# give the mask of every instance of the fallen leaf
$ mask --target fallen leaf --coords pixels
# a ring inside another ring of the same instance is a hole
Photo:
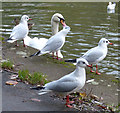
[[[10,80],[12,81],[6,81],[6,85],[15,85],[19,83],[16,81],[14,81]]]
[[[82,97],[86,97],[86,93],[80,93],[81,98]]]
[[[86,83],[90,83],[94,81],[94,79],[90,79],[92,80],[87,80]]]
[[[91,93],[90,98],[95,100],[99,100],[101,99],[97,96],[93,94],[92,95]]]
[[[34,98],[30,99],[33,101],[40,102],[41,100]]]
[[[94,85],[98,85],[99,83],[94,81],[90,82]]]
[[[22,51],[18,51],[15,53],[19,55],[26,56],[28,54]]]
[[[10,78],[12,80],[16,80],[18,77],[18,75],[11,75]]]

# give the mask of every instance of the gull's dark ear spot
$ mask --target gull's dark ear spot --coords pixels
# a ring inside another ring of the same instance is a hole
[[[108,43],[108,41],[105,42]]]
[[[84,64],[85,64],[85,62],[81,62]]]

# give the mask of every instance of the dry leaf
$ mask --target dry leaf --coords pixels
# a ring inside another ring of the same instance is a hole
[[[81,98],[82,97],[86,97],[87,96],[86,93],[80,93]]]
[[[6,81],[6,85],[15,85],[19,83],[16,81],[14,81],[10,80],[12,81]]]
[[[99,100],[101,99],[97,96],[93,94],[90,95],[91,99],[98,100]]]
[[[30,100],[34,101],[39,102],[41,101],[41,100],[34,98]]]
[[[11,75],[10,78],[12,80],[16,80],[18,77],[18,75]]]

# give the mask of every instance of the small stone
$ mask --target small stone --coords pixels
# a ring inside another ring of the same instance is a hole
[[[112,86],[108,84],[107,86],[110,87]]]
[[[99,83],[94,81],[90,83],[94,84],[92,85],[98,85]]]

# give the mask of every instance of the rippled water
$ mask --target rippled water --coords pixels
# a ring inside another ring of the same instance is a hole
[[[107,74],[111,74],[118,75],[118,66],[119,68],[118,59],[119,59],[118,52],[118,22],[118,11],[117,6],[115,12],[116,13],[107,13],[107,12],[106,8],[108,3],[89,3],[85,3],[81,2],[75,3],[39,3],[41,2],[35,3],[29,3],[25,2],[27,3],[3,3],[2,5],[3,9],[1,10],[2,14],[2,26],[3,36],[7,38],[8,38],[14,25],[12,21],[15,17],[19,17],[24,14],[26,14],[30,16],[33,20],[30,22],[35,23],[35,26],[30,31],[29,36],[32,38],[36,36],[40,38],[49,38],[51,35],[51,28],[50,21],[53,14],[57,12],[61,13],[64,17],[66,21],[66,22],[71,28],[71,32],[67,35],[66,39],[66,43],[62,49],[62,53],[63,53],[65,59],[76,58],[81,56],[89,49],[93,47],[97,46],[98,41],[102,38],[108,38],[110,42],[114,43],[114,46],[109,46],[108,54],[106,58],[101,62],[99,64],[100,71],[105,73]],[[60,26],[60,29],[62,29],[62,26]]]

